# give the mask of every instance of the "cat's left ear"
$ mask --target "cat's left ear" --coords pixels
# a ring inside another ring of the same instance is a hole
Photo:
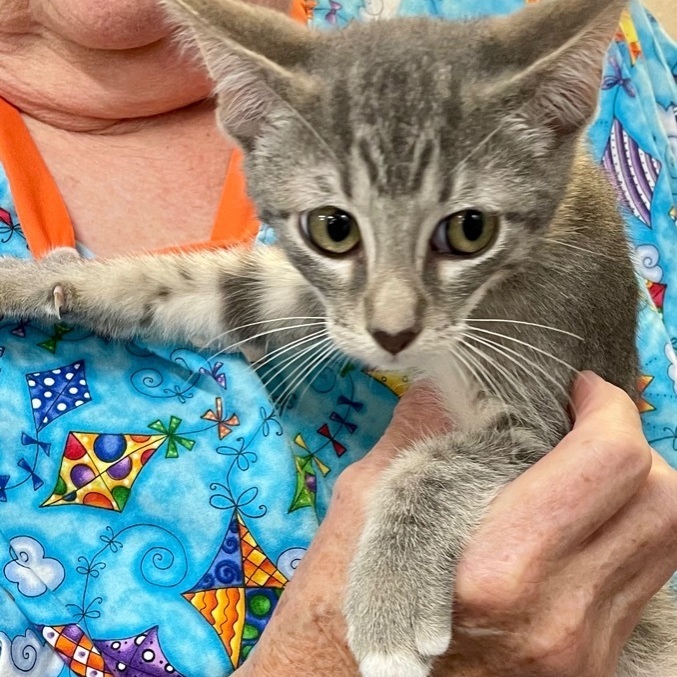
[[[161,0],[171,19],[186,31],[187,36],[197,44],[214,83],[218,101],[218,114],[220,123],[245,149],[251,146],[258,134],[263,121],[273,115],[293,112],[300,101],[311,94],[316,83],[303,72],[305,64],[309,63],[317,39],[312,31],[280,13],[264,7],[259,7],[234,0]]]
[[[507,18],[496,20],[492,25],[493,39],[492,56],[519,69],[500,83],[501,94],[511,103],[507,106],[532,124],[544,126],[560,137],[580,131],[592,118],[596,109],[604,62],[604,57],[617,29],[624,2],[620,0],[541,0]]]

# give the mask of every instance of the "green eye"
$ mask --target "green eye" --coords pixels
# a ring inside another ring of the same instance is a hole
[[[326,206],[301,214],[301,227],[304,234],[309,241],[322,251],[334,255],[345,255],[352,251],[360,244],[361,238],[359,228],[356,221],[352,215],[338,208],[330,206]]]
[[[459,256],[470,256],[480,253],[492,244],[498,231],[499,219],[498,215],[484,212],[473,209],[467,209],[453,214],[440,221],[435,230],[431,239],[431,246],[434,251],[444,254],[451,254]]]

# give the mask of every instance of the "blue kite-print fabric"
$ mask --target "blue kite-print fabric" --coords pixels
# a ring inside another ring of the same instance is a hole
[[[282,408],[274,406],[283,390],[274,365],[258,376],[239,355],[200,353],[182,347],[111,343],[63,323],[47,327],[0,320],[0,389],[3,405],[0,432],[0,586],[0,677],[157,677],[161,676],[222,677],[236,670],[255,645],[326,510],[333,482],[344,467],[365,454],[382,434],[404,385],[399,379],[338,361],[316,369]],[[618,190],[645,295],[641,310],[639,344],[642,360],[640,408],[648,439],[673,465],[677,465],[677,380],[675,287],[677,235],[677,47],[637,3],[624,16],[608,55],[598,116],[590,131],[591,148]],[[323,28],[396,15],[429,14],[450,19],[514,11],[523,0],[320,0],[311,22]],[[4,173],[0,170],[0,255],[30,257]],[[312,366],[309,353],[290,366],[300,373]],[[270,241],[270,232],[263,227],[258,246]]]

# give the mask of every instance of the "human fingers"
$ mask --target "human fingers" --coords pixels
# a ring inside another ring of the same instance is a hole
[[[586,374],[585,379],[578,382],[572,393],[579,413],[574,430],[553,450],[503,489],[493,501],[483,521],[461,560],[458,584],[458,597],[479,609],[491,596],[503,599],[506,610],[522,598],[522,591],[528,588],[533,591],[569,558],[577,553],[586,539],[615,514],[639,491],[649,472],[651,453],[636,420],[634,404],[623,392],[592,374]]]
[[[590,570],[597,572],[598,584],[608,597],[614,600],[620,614],[628,615],[628,609],[641,609],[656,592],[667,582],[677,569],[677,473],[656,453],[652,452],[652,468],[641,490],[591,538],[582,555],[583,564]]]
[[[549,557],[561,555],[578,546],[623,507],[644,484],[651,468],[651,451],[644,437],[635,405],[625,393],[591,372],[585,372],[575,384],[571,395],[578,413],[572,431],[548,454],[511,483],[494,502],[496,510],[512,517],[506,534],[514,534],[515,539],[523,539],[524,533],[531,533],[529,541],[538,540],[541,548],[547,548]]]

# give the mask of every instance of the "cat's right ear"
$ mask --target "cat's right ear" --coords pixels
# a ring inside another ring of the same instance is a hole
[[[297,104],[313,93],[316,83],[303,72],[305,65],[310,62],[317,40],[312,31],[280,13],[264,7],[259,7],[234,0],[161,0],[171,19],[199,49],[214,83],[218,102],[218,115],[221,126],[246,149],[253,145],[263,121],[275,115],[294,114]]]

